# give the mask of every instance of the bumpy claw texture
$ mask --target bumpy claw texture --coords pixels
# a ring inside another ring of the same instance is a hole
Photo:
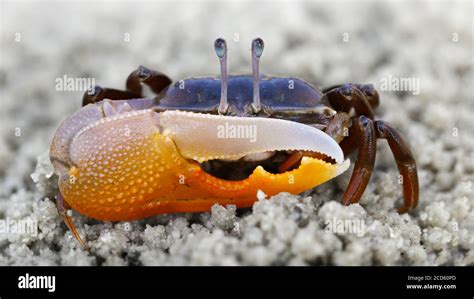
[[[314,187],[340,174],[348,168],[349,160],[343,161],[342,152],[336,142],[319,130],[300,124],[282,120],[254,118],[244,119],[233,117],[217,116],[175,111],[157,113],[150,109],[138,110],[123,109],[120,113],[108,106],[104,114],[104,107],[96,104],[87,106],[70,118],[74,120],[81,119],[80,112],[94,121],[86,125],[84,121],[68,127],[68,119],[60,128],[51,148],[51,158],[59,177],[59,187],[64,199],[74,210],[93,218],[113,221],[138,219],[161,213],[206,211],[215,203],[234,204],[238,207],[249,207],[255,201],[257,191],[261,190],[270,195],[284,191],[296,194]],[[334,158],[336,163],[328,163],[316,158],[304,157],[297,169],[278,174],[269,173],[259,165],[248,178],[240,181],[229,181],[217,178],[202,170],[198,162],[219,158],[237,158],[250,153],[284,149],[286,143],[287,149],[319,151]],[[225,123],[232,125],[255,125],[259,132],[255,142],[247,143],[237,139],[221,139],[216,128]],[[275,134],[280,129],[287,132],[277,138],[266,134]],[[311,139],[302,143],[298,140],[303,137]]]

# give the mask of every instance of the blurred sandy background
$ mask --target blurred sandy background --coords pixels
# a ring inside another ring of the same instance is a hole
[[[275,2],[217,1],[130,2],[54,1],[19,2],[1,1],[0,93],[0,220],[33,219],[38,226],[38,235],[0,233],[0,265],[188,265],[280,265],[319,264],[342,265],[474,265],[474,201],[473,46],[473,4],[469,1],[394,1],[388,2],[356,1],[279,1]],[[176,81],[188,76],[218,74],[219,67],[212,43],[218,36],[228,40],[230,72],[251,72],[250,43],[254,37],[264,38],[266,47],[261,62],[261,73],[299,76],[319,87],[348,82],[373,83],[378,87],[383,79],[389,77],[419,78],[421,93],[382,91],[378,117],[387,121],[402,132],[417,158],[421,190],[419,208],[409,215],[398,215],[394,207],[402,202],[395,163],[385,142],[379,142],[377,168],[360,204],[342,208],[339,201],[350,173],[303,196],[280,195],[268,201],[260,201],[251,209],[243,211],[216,206],[211,213],[154,217],[147,220],[115,224],[99,222],[74,214],[81,235],[85,235],[93,251],[87,253],[80,248],[57,216],[52,199],[56,182],[47,158],[50,141],[61,120],[80,107],[83,91],[55,91],[56,79],[64,76],[93,78],[102,86],[122,88],[128,74],[140,64],[162,71]],[[366,224],[365,236],[325,231],[325,221],[334,219],[359,219]]]

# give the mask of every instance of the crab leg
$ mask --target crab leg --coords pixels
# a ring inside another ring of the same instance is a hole
[[[59,193],[56,197],[56,204],[58,212],[59,216],[60,215],[64,222],[71,231],[72,233],[84,248],[88,249],[88,247],[79,234],[72,219],[68,214],[69,207],[67,203],[64,200],[63,196]]]
[[[109,99],[130,99],[137,98],[137,95],[133,93],[128,91],[124,91],[111,88],[105,88],[98,85],[95,85],[85,92],[83,96],[82,105],[84,106],[88,104],[99,102],[106,98]]]
[[[404,213],[416,207],[418,203],[419,189],[417,171],[416,162],[409,148],[399,134],[388,124],[383,121],[376,121],[375,126],[377,138],[382,139],[386,139],[395,158],[398,169],[403,179],[404,203],[403,207],[399,208],[399,213]]]
[[[289,156],[287,160],[286,160],[280,165],[278,169],[280,173],[285,172],[287,171],[302,159],[303,155],[304,154],[300,151],[298,151]]]
[[[106,88],[96,85],[84,93],[82,103],[82,107],[88,104],[100,102],[104,99],[117,100],[121,100],[143,98],[142,93],[142,84],[148,85],[153,92],[157,94],[172,83],[170,78],[163,74],[157,71],[149,69],[141,65],[128,76],[126,83],[126,90],[121,90],[109,88]]]
[[[342,198],[342,202],[347,205],[358,202],[362,196],[369,182],[374,166],[376,154],[376,143],[377,139],[386,139],[395,158],[399,172],[403,179],[404,203],[402,207],[397,210],[402,214],[416,207],[418,202],[419,190],[416,164],[412,154],[409,148],[398,133],[389,125],[382,121],[373,121],[363,115],[353,119],[353,130],[350,130],[356,135],[344,140],[345,141],[352,144],[357,139],[359,143],[359,152],[349,184]],[[350,150],[356,148],[352,145],[346,148]]]
[[[374,112],[372,106],[373,104],[375,107],[378,103],[378,97],[368,97],[373,101],[371,105],[371,103],[365,93],[358,89],[356,85],[350,84],[345,84],[347,85],[342,85],[329,91],[326,95],[334,109],[345,112],[349,112],[352,107],[358,115],[364,115],[371,119],[374,119]],[[366,88],[367,93],[375,92],[372,86],[372,90]],[[371,99],[374,98],[375,100]]]
[[[374,166],[376,154],[376,136],[373,122],[368,118],[364,116],[360,116],[359,118],[355,119],[353,125],[357,128],[358,134],[358,138],[360,143],[358,157],[355,164],[353,173],[350,179],[347,189],[343,194],[342,201],[345,205],[349,205],[351,203],[355,203],[359,201],[367,186],[371,176]]]
[[[165,88],[172,83],[171,79],[162,73],[154,70],[149,69],[143,66],[140,66],[128,76],[126,83],[127,91],[135,94],[135,98],[138,97],[142,98],[142,84],[149,86],[152,91],[157,94]]]

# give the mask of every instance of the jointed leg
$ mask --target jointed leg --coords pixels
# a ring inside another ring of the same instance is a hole
[[[419,189],[416,164],[412,153],[399,134],[389,125],[382,121],[373,121],[361,115],[358,119],[353,119],[353,124],[349,136],[341,142],[341,146],[345,154],[353,150],[357,147],[355,142],[359,142],[359,152],[351,178],[346,191],[343,196],[342,202],[347,205],[351,203],[355,203],[359,201],[369,181],[374,165],[376,154],[376,139],[386,139],[395,158],[399,171],[403,178],[404,204],[399,210],[400,213],[404,213],[416,207],[418,202]]]
[[[95,85],[89,90],[84,93],[83,97],[82,106],[92,103],[100,102],[104,99],[118,100],[127,99],[139,98],[140,97],[130,92],[114,89],[100,87],[102,86]]]
[[[328,97],[331,105],[335,104],[337,106],[332,106],[338,110],[348,112],[352,106],[353,107],[356,108],[356,113],[358,109],[359,111],[358,115],[366,115],[367,117],[371,116],[361,112],[366,111],[371,111],[367,108],[363,107],[367,105],[364,103],[360,103],[357,105],[351,97],[351,93],[353,93],[360,98],[362,93],[363,97],[365,97],[366,101],[362,99],[362,102],[368,102],[369,106],[373,109],[379,106],[379,95],[377,91],[372,84],[345,84],[343,85],[334,86],[324,89],[323,91]],[[356,89],[361,93],[353,92]],[[344,109],[338,109],[335,107],[340,107]],[[359,106],[362,108],[357,108],[354,106]],[[355,99],[356,102],[360,100]]]
[[[374,113],[372,108],[369,102],[364,93],[355,86],[356,85],[348,84],[347,85],[343,85],[332,90],[325,94],[327,97],[332,107],[338,111],[349,113],[352,108],[354,108],[356,115],[364,115],[372,120],[374,117]]]
[[[341,148],[343,151],[345,157],[349,156],[351,154],[357,149],[359,145],[358,132],[358,128],[355,126],[351,126],[349,129],[348,134],[339,144]]]
[[[166,87],[172,83],[171,79],[165,75],[157,71],[149,69],[143,66],[139,66],[137,70],[133,71],[128,77],[126,83],[126,87],[128,91],[133,93],[137,95],[137,97],[142,97],[142,83],[150,87],[153,92],[157,94]]]
[[[296,151],[291,155],[283,162],[282,162],[278,168],[279,173],[281,173],[285,172],[289,170],[293,167],[298,163],[299,163],[302,158],[304,155],[302,151]]]
[[[376,154],[376,134],[373,121],[363,115],[357,118],[354,118],[353,125],[357,133],[349,136],[352,140],[357,139],[359,140],[359,152],[351,178],[347,188],[343,195],[342,200],[343,204],[348,205],[351,203],[355,203],[359,201],[367,186],[371,176],[374,166]]]
[[[399,210],[400,214],[406,212],[416,207],[418,202],[419,192],[417,169],[415,160],[409,148],[399,134],[388,124],[380,120],[375,122],[375,127],[377,138],[387,140],[396,162],[398,168],[403,180],[404,204]]]
[[[142,98],[142,84],[148,85],[153,92],[158,93],[173,82],[165,75],[156,71],[148,69],[142,66],[140,66],[137,70],[133,71],[128,77],[126,83],[126,91],[108,88],[104,88],[96,85],[84,94],[82,106],[92,103],[96,103],[104,99],[119,100],[139,98]]]
[[[411,152],[399,134],[390,126],[382,121],[374,121],[374,114],[373,109],[379,105],[379,97],[378,93],[371,84],[364,85],[360,84],[346,84],[328,88],[323,91],[332,107],[339,111],[348,113],[354,108],[355,115],[352,119],[352,125],[349,129],[349,136],[346,137],[339,143],[346,157],[356,149],[359,148],[358,157],[355,166],[348,188],[343,196],[343,203],[347,204],[359,201],[368,183],[374,165],[376,146],[376,139],[386,139],[394,156],[400,173],[403,179],[404,199],[404,206],[398,210],[402,213],[416,207],[418,201],[419,191],[416,163]]]
[[[89,249],[85,242],[83,241],[78,232],[71,217],[67,214],[67,212],[70,208],[60,193],[59,193],[56,198],[56,204],[58,212],[58,213],[62,218],[64,222],[71,231],[75,237],[81,244],[85,249]]]

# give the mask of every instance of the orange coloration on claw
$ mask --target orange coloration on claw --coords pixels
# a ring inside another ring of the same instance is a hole
[[[321,160],[305,157],[302,162],[299,168],[291,171],[280,174],[273,174],[266,171],[260,166],[256,168],[249,178],[241,181],[227,181],[216,178],[202,171],[199,167],[190,178],[190,184],[196,184],[197,190],[188,190],[187,198],[193,195],[200,194],[199,198],[188,201],[176,201],[172,203],[170,208],[167,212],[175,212],[180,211],[185,212],[204,211],[209,210],[212,205],[217,202],[221,204],[234,204],[238,207],[249,207],[255,202],[257,190],[261,190],[268,195],[274,195],[281,192],[288,192],[297,194],[314,187],[333,178],[337,174],[336,166],[325,162]]]
[[[304,157],[299,168],[280,174],[272,174],[267,172],[260,166],[256,168],[249,178],[239,181],[228,181],[217,178],[203,171],[197,162],[183,157],[172,139],[162,133],[157,125],[156,113],[148,110],[118,116],[110,120],[101,121],[84,129],[75,136],[70,146],[70,159],[73,165],[66,174],[60,176],[59,186],[61,193],[68,204],[75,210],[85,215],[101,220],[117,221],[138,219],[162,213],[207,211],[214,203],[227,204],[234,204],[238,207],[250,207],[256,199],[258,189],[270,195],[285,191],[297,194],[314,187],[338,175],[342,168],[315,158]]]

